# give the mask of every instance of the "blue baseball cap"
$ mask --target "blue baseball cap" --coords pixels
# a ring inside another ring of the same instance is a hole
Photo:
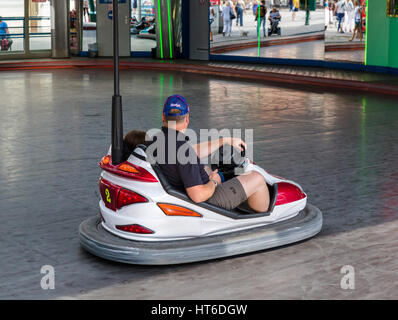
[[[189,107],[187,102],[185,98],[179,95],[175,95],[168,97],[164,105],[163,112],[164,116],[180,116],[185,115],[190,112],[189,111]],[[172,113],[169,112],[174,109],[178,109],[182,112],[178,114]]]

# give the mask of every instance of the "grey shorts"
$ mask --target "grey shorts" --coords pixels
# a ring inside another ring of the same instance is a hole
[[[214,194],[207,201],[207,202],[220,207],[230,210],[235,208],[243,202],[247,200],[247,197],[243,187],[238,179],[235,177],[218,186],[215,190]]]

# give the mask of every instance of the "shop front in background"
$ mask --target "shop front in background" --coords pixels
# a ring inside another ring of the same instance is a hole
[[[119,0],[119,38],[120,52],[121,56],[139,55],[150,56],[153,49],[157,47],[156,40],[156,29],[155,6],[154,0]],[[82,40],[81,53],[91,56],[112,56],[112,0],[82,0]]]
[[[51,52],[51,31],[50,2],[47,0],[0,0],[0,14],[1,18],[0,27],[0,34],[1,44],[0,59],[6,59],[24,57],[43,57],[50,56]]]

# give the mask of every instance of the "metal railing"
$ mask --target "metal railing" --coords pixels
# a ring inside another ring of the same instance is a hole
[[[50,21],[51,23],[51,18],[49,17],[30,17],[29,20],[29,22],[34,21],[49,21],[49,23],[48,25],[38,26],[31,26],[29,23],[29,36],[38,37],[44,37],[51,36],[51,26]],[[42,29],[46,28],[50,30],[46,32],[34,32],[30,31],[34,28],[38,29]]]
[[[37,16],[28,18],[28,24],[25,17],[2,17],[2,21],[6,22],[7,24],[8,33],[0,35],[0,39],[6,38],[9,42],[4,46],[2,42],[1,53],[3,55],[10,51],[21,52],[25,51],[27,44],[31,50],[31,46],[36,47],[33,51],[38,50],[48,50],[49,45],[46,43],[51,41],[51,18],[46,16]],[[42,41],[39,44],[30,42],[34,39],[44,39],[42,40],[35,40],[38,41]],[[26,43],[28,36],[29,38],[28,43]]]
[[[21,26],[7,26],[9,33],[7,34],[7,38],[24,38],[26,34],[25,29],[25,18],[23,17],[2,17],[2,21],[21,21]],[[51,36],[51,30],[46,32],[31,32],[32,28],[41,29],[47,28],[50,29],[51,27],[50,23],[48,25],[44,25],[34,26],[29,23],[29,30],[30,28],[29,36],[38,37],[46,37]],[[49,17],[30,17],[28,22],[35,21],[48,21],[50,22],[51,18]],[[18,29],[22,29],[22,31],[20,32],[12,32],[10,31],[15,30]]]

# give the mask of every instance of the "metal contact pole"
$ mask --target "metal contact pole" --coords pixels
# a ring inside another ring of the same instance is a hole
[[[113,0],[113,9],[112,13],[113,21],[113,48],[114,56],[113,54],[114,64],[114,94],[112,100],[112,163],[115,165],[122,163],[123,149],[123,131],[122,108],[122,100],[120,95],[120,91],[119,68],[119,48],[118,25],[118,0]]]

